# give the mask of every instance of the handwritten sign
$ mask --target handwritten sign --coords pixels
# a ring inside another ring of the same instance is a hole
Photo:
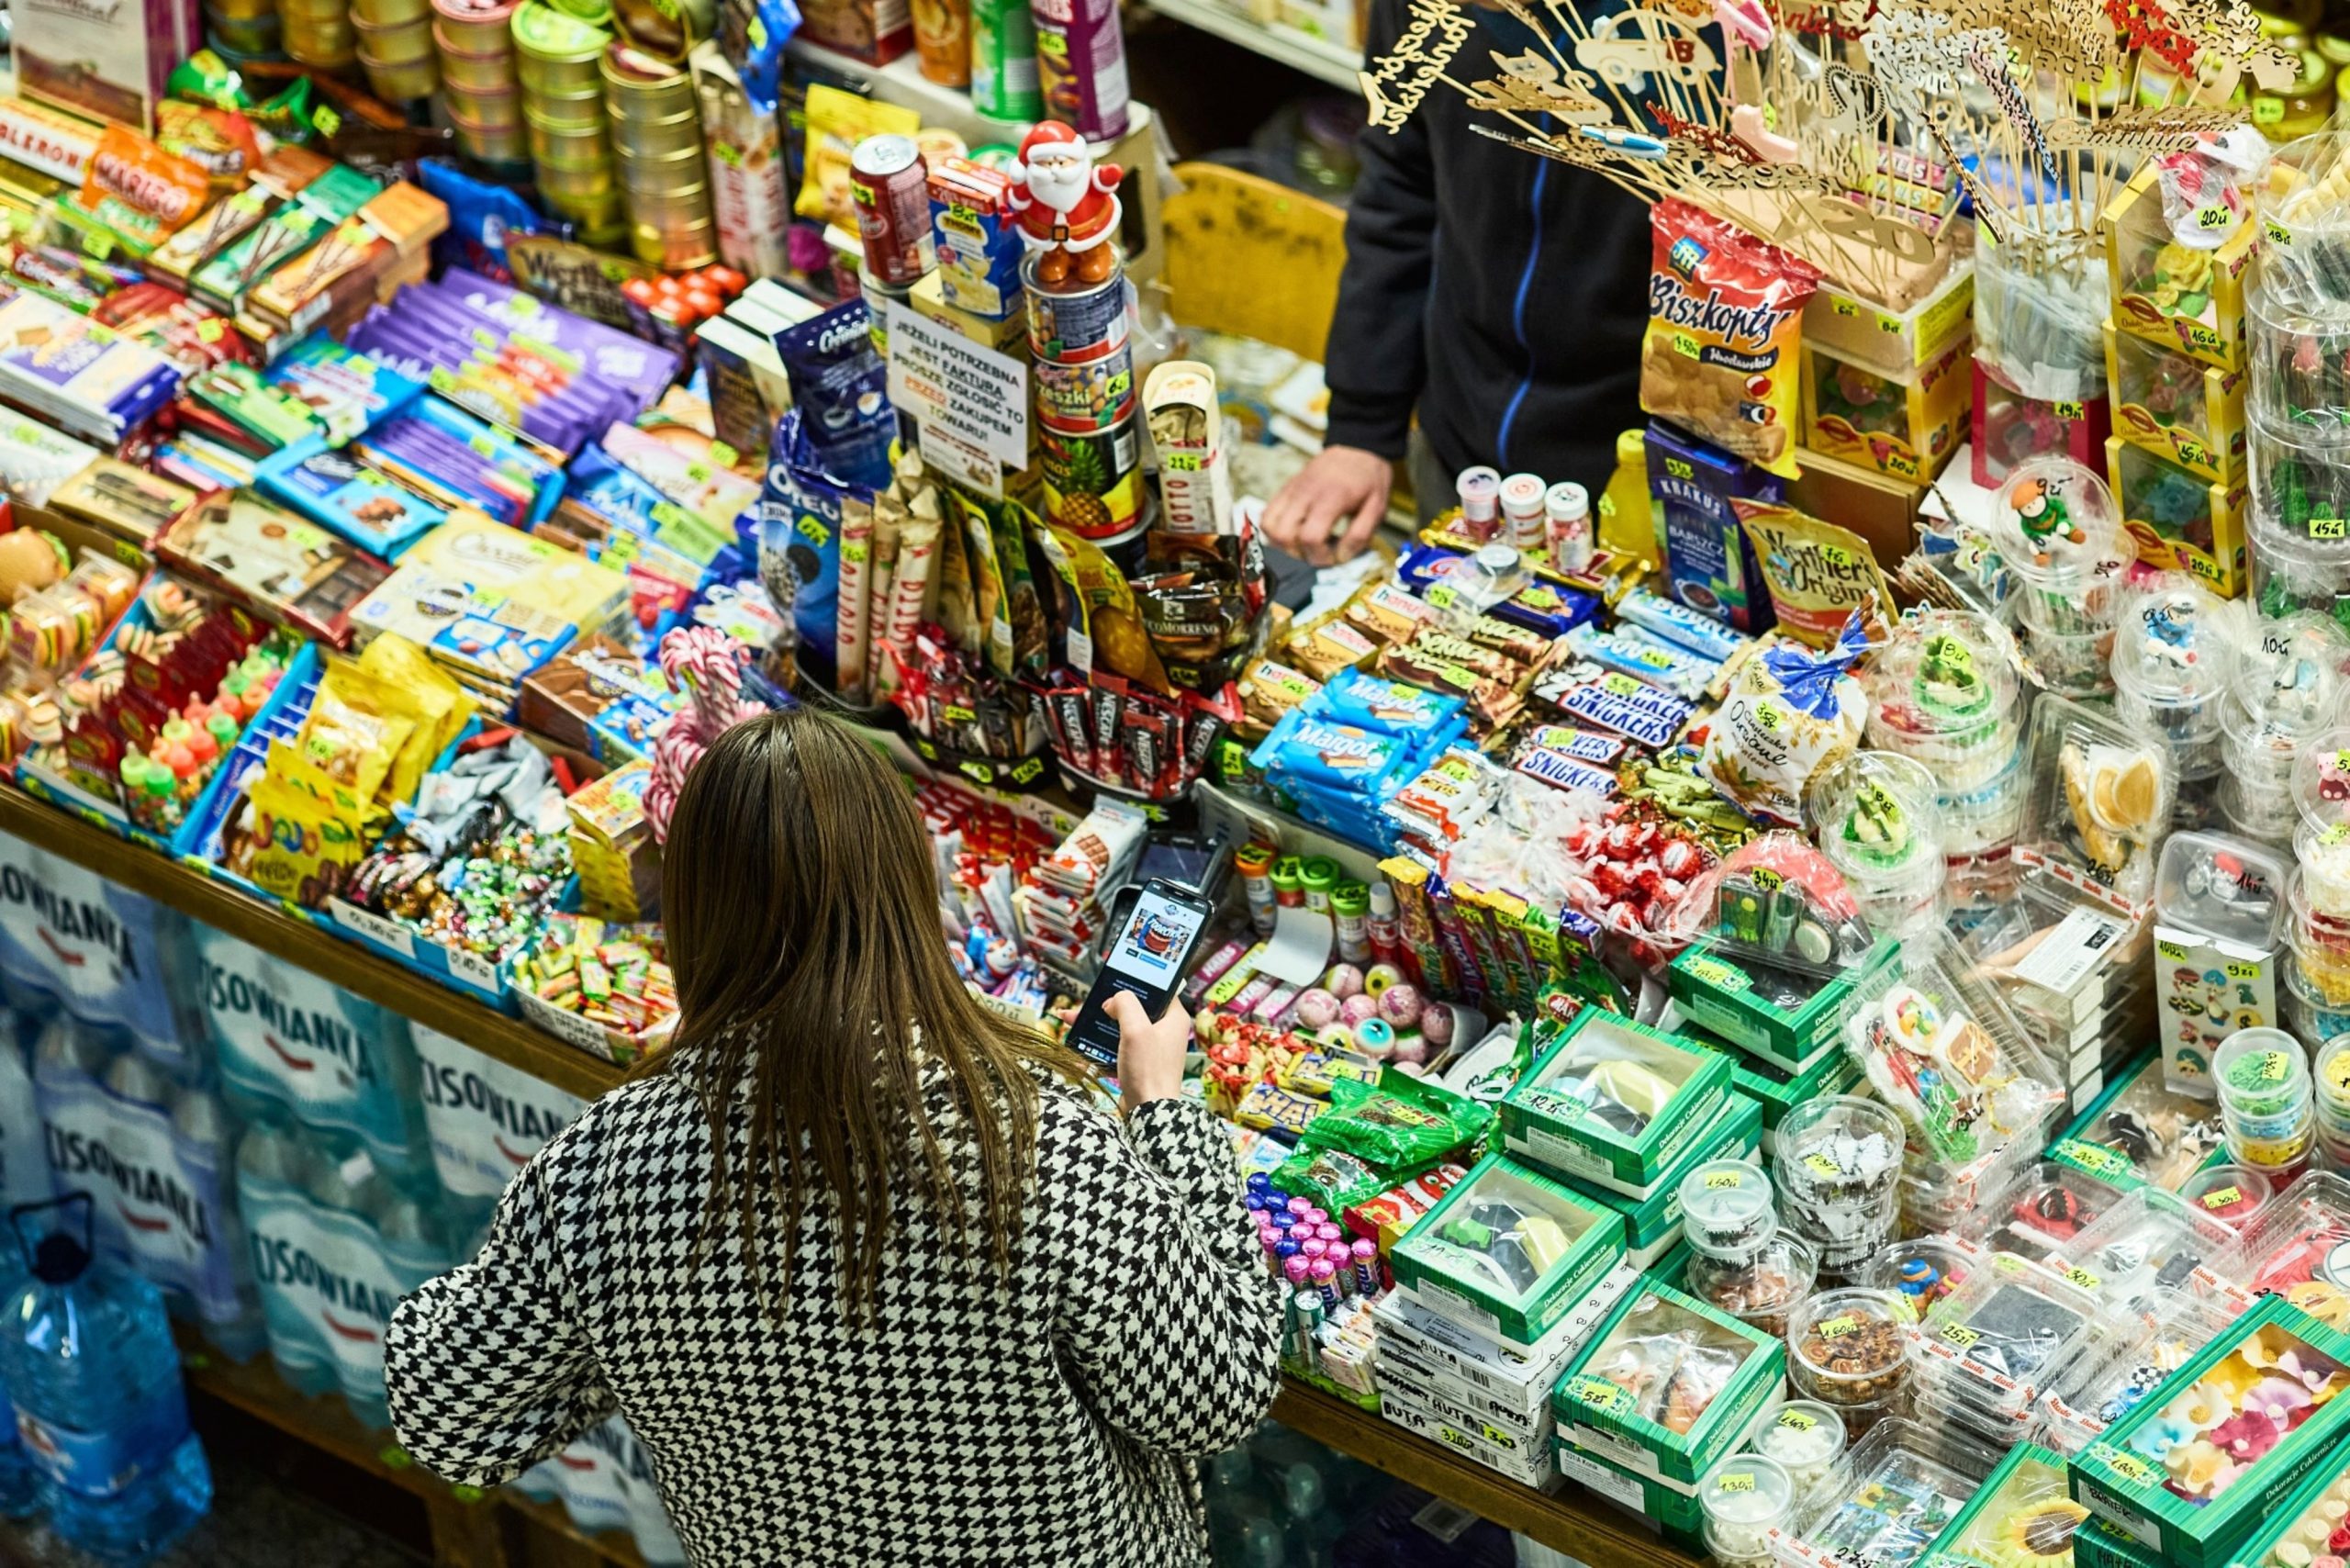
[[[884,302],[889,342],[888,392],[893,403],[915,418],[925,432],[936,428],[1013,468],[1024,467],[1028,462],[1029,405],[1026,368],[1008,355],[988,349],[894,301]]]

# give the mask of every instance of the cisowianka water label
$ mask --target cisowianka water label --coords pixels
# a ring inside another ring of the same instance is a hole
[[[463,1203],[495,1202],[517,1172],[539,1148],[586,1108],[583,1101],[425,1025],[415,1025],[410,1031],[422,1074],[422,1097],[435,1164],[444,1191]]]
[[[165,979],[161,943],[168,924],[178,920],[142,897],[115,886],[93,871],[0,834],[0,971],[58,1000],[78,1018],[130,1030],[152,1056],[176,1066],[185,1058]]]

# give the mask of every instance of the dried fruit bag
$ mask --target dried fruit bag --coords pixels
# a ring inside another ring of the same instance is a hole
[[[1650,321],[1644,337],[1640,399],[1643,409],[1673,421],[1699,438],[1786,477],[1797,476],[1795,431],[1799,415],[1800,313],[1821,278],[1816,267],[1684,201],[1667,198],[1651,208],[1652,260],[1650,280]]]

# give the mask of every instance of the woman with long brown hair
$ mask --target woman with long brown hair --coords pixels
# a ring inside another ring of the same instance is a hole
[[[1267,1408],[1276,1386],[1280,1313],[1256,1249],[1225,1130],[1179,1086],[1191,1023],[1178,1003],[1154,1024],[1131,997],[1120,997],[1122,1121],[1092,1100],[1080,1059],[979,1005],[947,959],[928,843],[902,781],[853,731],[802,711],[757,719],[725,734],[688,777],[665,846],[663,910],[681,1012],[673,1043],[547,1145],[510,1184],[481,1255],[404,1301],[386,1338],[386,1370],[397,1437],[415,1457],[454,1484],[502,1484],[618,1411],[652,1454],[660,1491],[693,1563],[923,1568],[932,1564],[1203,1565],[1208,1555],[1191,1460],[1235,1443]]]

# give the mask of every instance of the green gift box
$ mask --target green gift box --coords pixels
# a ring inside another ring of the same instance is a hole
[[[2154,1550],[2143,1545],[2121,1528],[2092,1514],[2076,1529],[2072,1541],[2075,1568],[2168,1568],[2165,1559]]]
[[[1707,1551],[1703,1539],[1704,1509],[1695,1493],[1683,1493],[1649,1477],[1638,1475],[1560,1435],[1553,1438],[1553,1458],[1559,1473],[1588,1493],[1641,1523],[1676,1547],[1702,1558]]]
[[[1393,1248],[1390,1265],[1398,1282],[1429,1309],[1462,1324],[1520,1343],[1533,1344],[1624,1257],[1624,1219],[1549,1176],[1497,1153],[1482,1159]]]
[[[2350,1418],[2350,1338],[2274,1295],[2265,1297],[2069,1463],[2069,1487],[2078,1501],[2177,1568],[2222,1568],[2233,1548],[2258,1529],[2322,1462],[2329,1461]],[[2206,1435],[2224,1423],[2199,1420],[2199,1402],[2227,1421],[2237,1420],[2254,1392],[2273,1383],[2310,1388],[2314,1377],[2334,1394],[2272,1446],[2234,1471],[2223,1490],[2198,1504],[2166,1485],[2182,1443],[2202,1443],[2225,1459]],[[2199,1435],[2178,1437],[2183,1426]]]
[[[1680,1183],[1688,1173],[1710,1159],[1746,1158],[1760,1149],[1762,1108],[1741,1093],[1733,1092],[1673,1165],[1654,1185],[1646,1198],[1634,1198],[1573,1179],[1566,1183],[1574,1191],[1625,1215],[1628,1254],[1637,1268],[1649,1269],[1680,1241],[1683,1215]]]
[[[1677,956],[1665,973],[1670,995],[1687,1019],[1786,1073],[1800,1075],[1818,1065],[1821,1057],[1840,1046],[1843,1025],[1854,1006],[1858,991],[1899,950],[1897,940],[1881,936],[1857,965],[1831,977],[1823,978],[1752,963],[1707,943],[1695,944]]]
[[[1864,1074],[1860,1062],[1848,1051],[1826,1052],[1804,1073],[1793,1074],[1740,1052],[1732,1055],[1733,1084],[1739,1092],[1759,1103],[1762,1114],[1761,1148],[1765,1155],[1775,1157],[1775,1130],[1789,1110],[1807,1101],[1859,1092]],[[1731,1053],[1736,1048],[1708,1034],[1691,1034],[1691,1037]]]
[[[1579,1013],[1498,1107],[1505,1146],[1514,1154],[1559,1175],[1637,1198],[1646,1198],[1726,1103],[1732,1075],[1729,1058],[1588,1005]]]
[[[2009,1568],[2012,1564],[2062,1561],[2064,1548],[2084,1518],[2083,1507],[2069,1496],[2065,1455],[2028,1442],[2009,1451],[1971,1499],[1931,1544],[1916,1568]]]
[[[2344,1554],[2331,1551],[2328,1543],[2334,1531],[2350,1522],[2350,1456],[2338,1449],[2331,1461],[2317,1467],[2296,1492],[2239,1546],[2229,1559],[2229,1568],[2280,1568],[2288,1563],[2300,1568],[2330,1556],[2338,1560]]]
[[[1632,1292],[1562,1374],[1552,1395],[1561,1437],[1636,1473],[1673,1485],[1692,1487],[1711,1465],[1730,1451],[1764,1409],[1785,1394],[1785,1345],[1695,1297],[1664,1286],[1653,1285]],[[1707,1355],[1732,1365],[1711,1401],[1694,1414],[1672,1404],[1684,1382],[1675,1376],[1650,1376],[1641,1394],[1608,1373],[1628,1370],[1654,1372],[1648,1360],[1668,1342],[1679,1342],[1684,1355]]]

